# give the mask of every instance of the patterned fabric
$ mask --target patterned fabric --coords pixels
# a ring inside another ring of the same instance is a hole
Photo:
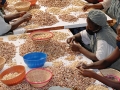
[[[112,0],[111,3],[110,7],[109,8],[106,12],[110,17],[116,19],[119,24],[120,22],[120,1],[118,0]]]
[[[120,1],[118,0],[111,0],[111,3],[109,8],[107,9],[106,14],[110,16],[112,18],[118,21],[113,25],[113,29],[115,30],[116,33],[116,29],[118,25],[119,23],[120,25]]]

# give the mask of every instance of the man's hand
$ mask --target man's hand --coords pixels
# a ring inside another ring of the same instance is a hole
[[[77,65],[76,68],[81,69],[79,68],[88,69],[87,64],[83,63],[82,65],[80,64]]]
[[[28,13],[27,13],[23,15],[22,18],[24,21],[28,22],[32,17],[32,15]]]
[[[74,40],[73,42],[69,44],[71,49],[73,50],[71,51],[80,52],[80,50],[82,47],[78,42],[77,44]]]
[[[24,11],[20,11],[22,12],[18,12],[20,17],[21,17],[28,12]]]
[[[96,73],[91,70],[80,68],[80,70],[79,68],[80,72],[83,76],[93,78]]]
[[[69,38],[68,37],[67,42],[68,44],[73,43],[74,40],[75,42],[75,37],[73,36]]]
[[[93,4],[85,4],[87,5],[83,6],[82,10],[85,12],[89,9],[92,8]]]

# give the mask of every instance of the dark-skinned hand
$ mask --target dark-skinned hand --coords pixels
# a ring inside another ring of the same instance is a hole
[[[91,70],[85,69],[83,69],[82,67],[79,69],[81,74],[86,77],[90,77],[91,78],[95,76],[93,75],[97,74]]]
[[[79,64],[75,67],[79,69],[82,67],[84,69],[88,69],[87,66],[87,64],[83,63],[82,65],[80,64]]]
[[[79,50],[83,47],[78,43],[74,41],[69,44],[72,51],[79,52],[81,52]]]
[[[92,8],[92,4],[85,4],[87,5],[83,6],[82,10],[85,12],[89,9]]]

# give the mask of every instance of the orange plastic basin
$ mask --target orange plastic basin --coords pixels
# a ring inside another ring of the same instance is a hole
[[[31,4],[31,6],[35,5],[37,1],[38,0],[21,0],[24,1],[29,1]]]

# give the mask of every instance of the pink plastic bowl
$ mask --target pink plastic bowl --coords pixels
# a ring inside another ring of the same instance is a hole
[[[52,77],[52,72],[44,68],[36,68],[38,69],[33,69],[29,71],[26,75],[26,77],[25,77],[27,82],[28,82],[34,87],[42,87],[46,85],[51,79]]]
[[[35,31],[31,33],[30,34],[30,38],[34,41],[40,41],[49,40],[53,37],[53,33],[48,31]]]
[[[104,76],[107,77],[109,79],[117,81],[120,81],[120,78],[118,76],[112,75],[106,75],[108,76]]]

